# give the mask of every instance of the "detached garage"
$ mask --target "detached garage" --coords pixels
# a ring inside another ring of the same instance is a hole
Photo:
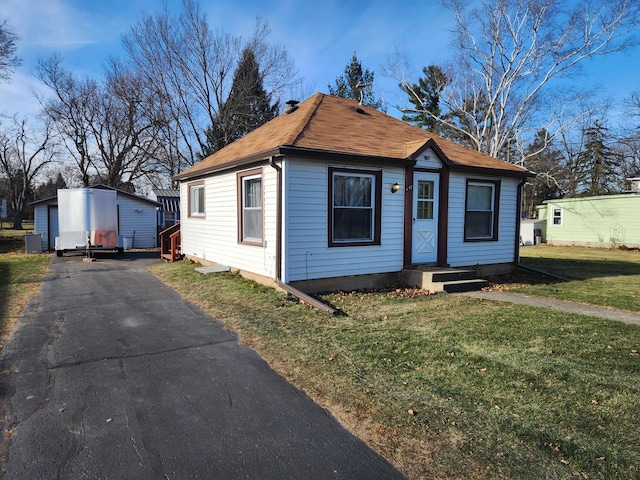
[[[116,192],[116,201],[118,234],[122,247],[139,248],[152,248],[157,246],[157,209],[160,205],[159,203],[115,188],[103,185],[98,185],[89,188],[100,190],[110,190]],[[34,233],[42,235],[42,250],[47,251],[55,249],[55,238],[60,235],[59,208],[58,195],[31,203],[34,208]]]

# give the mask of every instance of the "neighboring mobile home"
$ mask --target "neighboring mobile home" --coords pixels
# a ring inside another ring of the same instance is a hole
[[[97,185],[88,188],[116,191],[116,197],[117,233],[120,238],[121,247],[129,247],[124,243],[130,243],[132,248],[150,248],[158,246],[156,211],[160,204],[152,200],[135,195],[127,192],[103,185]],[[31,203],[34,207],[34,233],[42,235],[42,251],[55,250],[55,238],[60,235],[59,224],[59,208],[58,195]]]
[[[309,290],[383,286],[402,280],[402,272],[419,266],[476,267],[485,273],[509,270],[518,259],[520,189],[529,171],[474,151],[354,101],[318,93],[301,103],[293,103],[282,115],[174,177],[180,182],[182,254],[201,263],[221,263],[262,281],[297,285]]]
[[[545,201],[544,205],[537,207],[539,212],[539,219],[546,219],[546,233],[545,240],[548,244],[557,245],[570,245],[607,248],[625,246],[631,248],[640,248],[640,190],[636,193],[590,197],[572,198]]]

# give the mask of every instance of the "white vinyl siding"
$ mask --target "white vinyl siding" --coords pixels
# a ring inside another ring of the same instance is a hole
[[[417,158],[415,167],[420,168],[441,169],[442,165],[441,162],[431,148],[429,148]]]
[[[452,172],[450,176],[449,197],[449,221],[447,238],[448,244],[448,262],[452,267],[494,264],[514,262],[517,209],[517,192],[519,179],[506,177],[488,177]],[[467,178],[474,180],[486,179],[488,181],[500,180],[500,188],[498,214],[498,240],[482,242],[464,242],[465,200]]]
[[[181,201],[181,225],[182,253],[209,262],[213,262],[265,276],[275,278],[276,200],[276,192],[277,178],[275,169],[265,165],[262,169],[263,209],[263,245],[242,244],[238,242],[238,205],[237,172],[224,172],[207,177],[204,181],[206,218],[188,218],[187,213],[187,201]],[[188,183],[184,181],[181,185],[181,199],[186,200],[188,193]]]
[[[302,280],[401,271],[403,266],[403,247],[404,167],[385,167],[382,171],[382,189],[381,245],[349,246],[338,248],[328,246],[328,192],[329,178],[328,167],[370,170],[380,169],[380,166],[342,164],[302,159],[288,158],[284,165],[285,185],[285,229],[284,238],[288,247],[284,258],[283,281],[288,282]],[[396,193],[391,193],[391,185],[397,182],[403,187]]]

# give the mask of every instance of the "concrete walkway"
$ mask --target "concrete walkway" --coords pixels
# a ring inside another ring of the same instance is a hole
[[[122,256],[100,258],[94,263],[83,263],[81,257],[53,257],[39,297],[32,300],[24,312],[15,333],[0,355],[0,421],[3,434],[0,438],[0,461],[4,480],[47,479],[125,479],[129,480],[220,479],[282,480],[287,479],[380,479],[399,480],[403,478],[390,464],[343,428],[330,414],[274,372],[254,351],[240,346],[236,335],[189,303],[147,271],[148,264],[159,261],[156,254],[147,258],[133,252]]]
[[[530,296],[518,293],[498,291],[475,291],[462,293],[460,295],[481,299],[525,305],[562,310],[568,312],[592,316],[631,324],[640,325],[640,314],[603,307],[574,302],[541,297]]]

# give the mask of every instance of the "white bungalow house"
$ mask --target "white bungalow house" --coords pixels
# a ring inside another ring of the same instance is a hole
[[[258,280],[312,291],[385,286],[399,281],[425,286],[412,272],[441,267],[471,267],[482,274],[510,270],[518,259],[520,190],[528,170],[469,149],[354,101],[318,93],[302,103],[293,103],[283,114],[174,177],[180,182],[182,255],[203,264],[222,264]]]

